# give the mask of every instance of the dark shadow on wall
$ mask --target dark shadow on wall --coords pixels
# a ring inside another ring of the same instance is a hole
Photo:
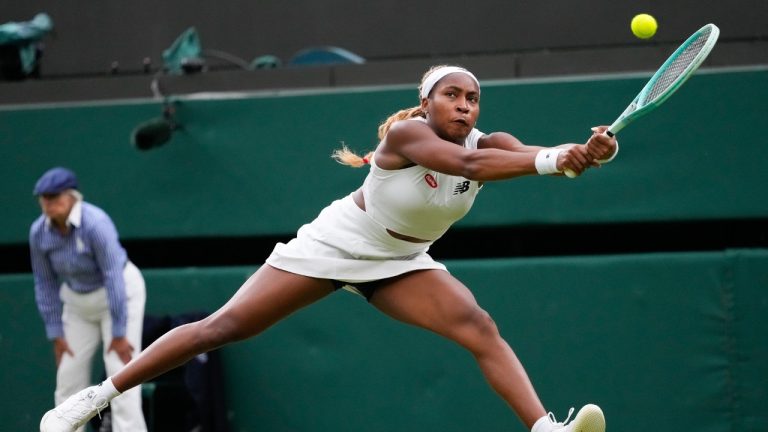
[[[550,225],[472,228],[452,228],[430,248],[430,254],[437,260],[454,259],[618,254],[631,253],[713,251],[734,248],[768,248],[768,218],[748,219],[580,225]],[[133,239],[122,241],[132,261],[142,269],[153,268],[224,266],[258,266],[264,262],[277,242],[287,242],[293,237],[292,233],[286,235],[200,238]],[[0,273],[31,273],[28,245],[0,245]]]

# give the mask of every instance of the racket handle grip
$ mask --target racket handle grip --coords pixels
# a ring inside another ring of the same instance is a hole
[[[566,168],[564,172],[565,175],[570,178],[574,178],[578,176],[575,172],[571,170]],[[615,132],[614,134],[611,130],[606,130],[605,133],[607,136],[611,137],[611,138],[615,136]]]

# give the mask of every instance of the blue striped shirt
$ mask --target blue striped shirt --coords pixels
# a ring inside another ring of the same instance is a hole
[[[59,295],[61,284],[66,282],[73,291],[80,293],[87,293],[104,287],[107,292],[108,305],[112,320],[112,337],[125,337],[127,316],[125,281],[123,273],[127,260],[127,255],[119,240],[117,231],[110,217],[100,208],[85,202],[78,202],[73,206],[67,221],[71,231],[66,235],[62,235],[45,215],[41,215],[31,226],[29,238],[32,268],[34,277],[36,302],[45,325],[47,337],[51,339],[63,337],[62,314],[63,305]]]

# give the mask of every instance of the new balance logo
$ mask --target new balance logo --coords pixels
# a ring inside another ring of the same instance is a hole
[[[468,191],[470,186],[470,181],[463,181],[465,182],[457,183],[454,189],[453,194],[454,195],[462,194]]]

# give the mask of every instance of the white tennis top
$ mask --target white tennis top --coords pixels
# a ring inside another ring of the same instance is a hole
[[[462,218],[469,211],[480,188],[479,183],[462,177],[440,173],[418,165],[396,170],[386,170],[377,166],[374,158],[370,163],[370,170],[362,187],[366,205],[366,212],[375,221],[385,227],[400,234],[433,241],[439,238],[449,229],[451,225]],[[464,142],[464,148],[477,149],[478,139],[484,135],[478,129],[473,129]],[[419,117],[410,120],[426,121]]]

